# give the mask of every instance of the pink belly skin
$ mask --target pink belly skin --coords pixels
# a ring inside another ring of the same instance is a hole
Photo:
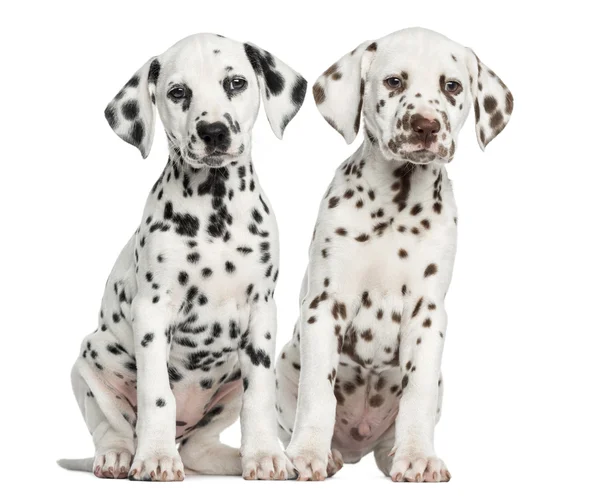
[[[242,380],[237,380],[225,384],[219,387],[208,390],[202,388],[196,384],[186,386],[180,389],[175,388],[173,392],[176,400],[176,413],[177,425],[176,436],[179,438],[184,435],[203,418],[205,414],[218,404],[223,405],[242,392]]]
[[[352,458],[352,453],[359,457],[371,450],[381,437],[393,424],[397,415],[399,402],[396,395],[389,394],[383,398],[383,404],[378,401],[371,401],[375,396],[382,397],[373,391],[368,391],[364,388],[360,388],[351,397],[346,397],[343,404],[338,403],[336,411],[336,421],[332,443],[333,447]],[[371,402],[378,406],[371,406]]]

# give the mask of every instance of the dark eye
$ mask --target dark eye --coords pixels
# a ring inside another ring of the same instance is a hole
[[[184,88],[180,86],[175,86],[168,92],[168,96],[173,100],[177,101],[180,100],[184,98],[186,94],[186,92]]]
[[[390,77],[386,79],[385,78],[384,83],[389,89],[393,90],[398,89],[402,87],[402,81],[400,78],[396,77]]]
[[[460,83],[456,81],[452,80],[448,80],[450,81],[446,81],[445,86],[445,88],[444,88],[446,92],[454,94],[459,93],[461,88],[462,88]]]
[[[247,84],[247,82],[244,78],[240,77],[233,77],[229,82],[229,89],[232,91],[237,92],[241,91],[246,88]]]

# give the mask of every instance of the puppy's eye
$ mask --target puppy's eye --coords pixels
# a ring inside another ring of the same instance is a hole
[[[390,77],[384,80],[384,82],[385,86],[389,89],[394,90],[402,88],[402,81],[400,78],[396,77]]]
[[[180,86],[175,86],[168,92],[168,96],[173,100],[178,101],[182,99],[186,96],[186,92],[184,88]]]
[[[241,91],[246,88],[247,84],[247,82],[244,78],[240,77],[233,77],[229,82],[229,90],[233,92],[237,92]]]
[[[450,81],[446,81],[444,90],[449,93],[454,94],[459,93],[462,87],[460,83],[456,81],[452,80],[448,80]]]

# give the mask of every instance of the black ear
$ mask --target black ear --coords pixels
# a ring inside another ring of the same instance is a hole
[[[373,55],[377,50],[377,42],[367,41],[358,46],[355,50],[345,55],[326,70],[317,80],[313,86],[313,96],[318,109],[328,123],[342,135],[348,144],[352,143],[359,132],[364,93],[365,75],[372,61]]]
[[[130,79],[105,108],[105,117],[115,133],[125,141],[137,147],[145,159],[148,155],[153,141],[155,118],[155,94],[157,81],[160,74],[160,64],[157,58],[152,58],[141,67]]]
[[[482,150],[505,128],[511,116],[514,104],[512,94],[500,78],[484,64],[480,60],[472,50],[468,49],[469,55],[469,71],[471,79],[471,88],[476,124],[477,139]]]
[[[307,83],[303,77],[269,52],[249,43],[245,43],[243,47],[257,77],[263,102],[268,120],[275,135],[281,139],[287,125],[297,113],[305,98]]]

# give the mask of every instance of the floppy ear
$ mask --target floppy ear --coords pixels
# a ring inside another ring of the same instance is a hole
[[[319,110],[327,122],[343,136],[348,144],[352,143],[359,131],[365,84],[365,76],[377,47],[377,43],[372,41],[366,41],[332,65],[319,77],[313,86],[313,96]]]
[[[307,84],[306,80],[298,73],[267,51],[249,43],[244,43],[244,49],[257,77],[263,103],[268,120],[275,135],[281,139],[287,125],[297,113],[304,100]]]
[[[125,141],[137,147],[140,151],[144,159],[148,156],[152,143],[154,134],[155,114],[154,108],[156,85],[160,70],[160,64],[156,58],[152,58],[141,67],[122,88],[108,105],[105,110],[105,116],[108,122],[117,135]]]
[[[483,63],[479,59],[472,50],[468,49],[470,53],[469,71],[476,125],[476,133],[479,144],[482,150],[502,131],[510,119],[513,109],[513,96],[507,87],[499,77]]]

